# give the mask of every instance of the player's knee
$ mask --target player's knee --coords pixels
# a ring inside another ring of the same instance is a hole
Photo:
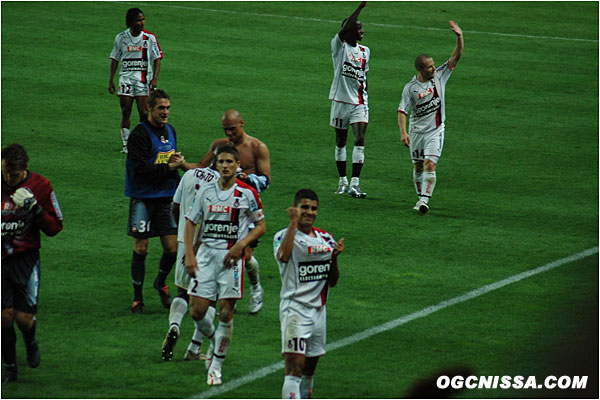
[[[205,312],[198,307],[194,305],[191,305],[190,308],[190,315],[194,321],[200,321],[204,318]]]
[[[14,315],[15,320],[18,326],[21,331],[28,331],[32,326],[34,321],[33,316],[32,314],[16,311]]]
[[[426,159],[423,164],[422,169],[429,172],[435,171],[436,167],[436,163],[431,160],[427,159]]]
[[[187,290],[180,287],[177,287],[178,291],[176,297],[183,299],[187,303],[189,304],[189,295],[187,292]]]
[[[286,353],[284,357],[285,357],[285,375],[292,375],[300,377],[302,374],[304,367],[304,356],[300,354]]]
[[[11,308],[6,308],[2,310],[1,315],[1,320],[2,328],[10,328],[14,322],[14,318],[15,312],[13,307],[9,307]]]

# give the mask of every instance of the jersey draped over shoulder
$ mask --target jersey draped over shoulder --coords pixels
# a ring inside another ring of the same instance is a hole
[[[328,280],[329,273],[332,263],[332,256],[336,242],[330,233],[320,229],[314,228],[315,237],[297,230],[294,239],[294,246],[290,259],[284,263],[277,259],[278,250],[288,229],[284,228],[274,235],[273,249],[275,258],[277,260],[282,281],[282,286],[280,294],[282,300],[293,300],[308,307],[320,307],[325,306],[329,289]]]
[[[143,30],[139,36],[135,37],[131,35],[129,29],[126,30],[116,35],[113,49],[109,57],[121,63],[119,75],[122,78],[128,78],[132,80],[137,80],[145,83],[151,81],[153,77],[153,66],[154,60],[163,58],[163,54],[155,35],[147,30]]]
[[[367,74],[369,67],[370,49],[358,43],[353,47],[344,41],[343,42],[337,33],[331,41],[331,49],[334,73],[334,76],[329,95],[329,100],[357,105],[368,105],[367,80]]]
[[[409,124],[409,134],[434,132],[437,129],[443,129],[445,121],[445,86],[452,72],[448,65],[447,61],[435,70],[434,78],[426,82],[420,82],[416,76],[404,86],[401,99],[398,110],[406,115],[410,113]]]

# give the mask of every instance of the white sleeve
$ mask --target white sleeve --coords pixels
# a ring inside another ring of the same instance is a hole
[[[191,172],[193,172],[193,170],[188,170],[183,176],[179,183],[177,188],[173,197],[173,203],[180,204],[181,204],[182,199],[182,195],[185,185],[186,185]]]
[[[435,74],[440,81],[441,83],[445,85],[449,78],[452,73],[452,71],[448,66],[448,61],[445,62],[445,63],[436,69]]]
[[[185,218],[197,225],[203,216],[202,203],[202,198],[201,194],[204,192],[201,190],[199,190],[194,197],[191,205],[185,216]]]
[[[334,56],[336,56],[340,49],[342,48],[343,44],[342,40],[340,39],[339,34],[336,33],[336,34],[332,40],[331,41],[331,51]]]
[[[410,95],[409,85],[407,84],[404,88],[402,93],[402,97],[399,105],[398,110],[399,111],[407,115],[409,115],[408,114],[412,107],[412,99]]]
[[[120,49],[120,34],[118,34],[115,38],[115,39],[112,51],[111,50],[110,58],[116,60],[116,61],[120,61],[122,57]]]

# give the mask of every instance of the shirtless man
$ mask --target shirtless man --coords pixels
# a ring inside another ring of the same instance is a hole
[[[271,180],[271,171],[269,150],[263,142],[256,138],[247,134],[244,128],[245,121],[237,110],[231,109],[223,113],[222,124],[226,138],[216,139],[211,145],[208,152],[202,157],[198,163],[184,163],[184,169],[189,169],[209,166],[217,147],[224,144],[232,144],[239,153],[241,172],[238,172],[238,178],[251,185],[260,193],[269,187]],[[246,268],[251,285],[251,297],[249,309],[251,314],[257,314],[262,308],[263,289],[260,284],[258,260],[252,256],[253,250],[259,242],[254,242],[245,251]]]

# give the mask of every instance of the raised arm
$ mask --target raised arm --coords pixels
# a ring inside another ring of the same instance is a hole
[[[298,225],[298,220],[300,215],[300,211],[296,206],[292,206],[287,209],[287,213],[289,218],[289,222],[287,230],[285,235],[279,247],[277,254],[277,259],[282,262],[287,263],[291,257],[293,251],[294,245],[294,241],[296,232]]]
[[[347,18],[344,24],[338,34],[341,40],[344,41],[347,33],[354,28],[356,20],[357,20],[360,13],[367,3],[368,2],[364,1],[359,4],[357,9]]]
[[[450,20],[449,23],[452,31],[457,35],[456,44],[452,55],[448,61],[448,66],[451,70],[454,69],[460,59],[461,58],[464,46],[463,33],[461,28],[452,20]]]

